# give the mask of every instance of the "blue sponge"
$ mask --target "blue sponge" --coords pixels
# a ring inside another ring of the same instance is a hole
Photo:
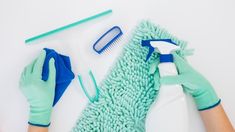
[[[62,55],[57,53],[56,51],[52,49],[44,48],[44,49],[46,52],[46,57],[43,65],[42,76],[42,80],[46,81],[48,79],[49,73],[49,60],[52,58],[54,58],[55,62],[56,74],[56,80],[55,95],[54,99],[53,106],[57,103],[65,91],[68,86],[74,78],[74,74],[71,69],[70,57]]]

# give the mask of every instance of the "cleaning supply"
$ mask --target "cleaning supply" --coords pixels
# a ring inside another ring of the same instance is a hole
[[[20,89],[26,98],[29,103],[30,107],[29,122],[27,122],[31,125],[39,126],[42,127],[46,127],[50,125],[50,120],[52,109],[53,102],[55,93],[56,77],[55,61],[52,57],[49,61],[49,69],[48,78],[46,81],[42,80],[42,76],[41,76],[43,64],[46,57],[46,52],[47,51],[43,50],[37,59],[32,62],[31,64],[26,67],[21,75],[20,82]]]
[[[124,34],[119,26],[113,26],[112,28],[107,31],[95,42],[93,46],[93,50],[99,54],[103,53],[103,51],[107,50],[113,43],[117,42],[117,40]],[[99,88],[96,82],[95,78],[93,74],[90,69],[89,74],[90,76],[94,85],[95,89],[95,96],[90,96],[88,92],[83,83],[81,75],[78,75],[78,79],[81,87],[87,97],[91,103],[93,103],[99,99]]]
[[[190,94],[191,94],[194,99],[196,104],[199,111],[206,110],[214,107],[220,104],[220,100],[217,95],[212,86],[202,75],[195,70],[181,57],[176,54],[173,54],[174,56],[175,63],[178,69],[180,75],[172,76],[166,76],[161,78],[161,83],[167,85],[176,85],[174,84],[180,85],[178,84],[183,85],[184,91],[185,91]]]
[[[137,28],[128,44],[124,46],[123,51],[110,71],[104,79],[99,86],[99,100],[93,103],[89,103],[85,109],[79,117],[77,122],[72,130],[74,132],[80,132],[95,131],[102,132],[106,131],[113,132],[133,131],[140,132],[145,132],[145,119],[148,111],[151,105],[157,97],[159,90],[160,82],[158,83],[160,79],[158,70],[155,70],[155,74],[151,74],[151,67],[153,63],[156,64],[156,61],[159,60],[159,56],[155,51],[150,58],[149,61],[145,62],[148,52],[147,48],[141,46],[141,41],[143,40],[157,38],[167,36],[175,42],[177,42],[182,49],[177,53],[184,55],[184,42],[175,38],[164,30],[147,21],[143,21]]]
[[[57,33],[70,28],[77,26],[84,23],[100,17],[107,15],[113,12],[111,11],[113,10],[108,10],[97,14],[84,19],[78,21],[64,26],[58,28],[47,32],[41,34],[34,37],[30,38],[26,40],[25,39],[25,43],[27,43],[37,40],[41,38],[43,38],[50,35]]]
[[[158,99],[152,106],[148,114],[148,116],[146,122],[146,131],[150,132],[154,132],[159,130],[167,132],[175,131],[184,132],[188,132],[188,124],[187,126],[188,121],[187,112],[188,114],[186,99],[183,89],[181,85],[161,85],[159,94]],[[159,51],[160,64],[158,64],[158,67],[160,74],[161,77],[168,76],[177,75],[177,71],[176,67],[174,63],[173,55],[171,53],[175,51],[180,49],[181,48],[175,44],[171,39],[151,39],[149,40],[142,40],[142,46],[146,46],[149,48],[149,52],[146,58],[146,61],[150,58],[151,54],[155,51]],[[164,120],[160,120],[160,119],[164,118]],[[151,117],[156,117],[158,120],[157,119]],[[173,112],[177,112],[177,114],[175,113]],[[171,127],[168,126],[170,125]]]
[[[46,81],[48,79],[49,75],[49,62],[52,57],[55,61],[56,73],[56,80],[55,95],[54,99],[53,106],[57,103],[65,91],[68,86],[74,78],[74,74],[72,71],[70,60],[71,59],[67,56],[62,55],[57,53],[56,51],[52,49],[44,48],[44,49],[46,52],[46,57],[43,65],[42,76],[42,80]]]
[[[113,27],[106,32],[95,42],[93,46],[93,50],[97,52],[99,54],[100,54],[105,50],[108,48],[123,35],[123,33],[120,27],[116,26]]]
[[[95,93],[96,93],[94,97],[91,97],[88,93],[82,81],[82,79],[81,75],[78,75],[78,79],[82,89],[87,97],[91,103],[95,103],[93,102],[98,101],[99,95],[99,89],[94,76],[91,70],[90,69],[89,74],[90,76],[94,85],[95,89]]]

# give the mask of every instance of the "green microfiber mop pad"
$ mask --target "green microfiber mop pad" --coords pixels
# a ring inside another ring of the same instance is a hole
[[[145,120],[148,110],[150,106],[155,100],[158,93],[159,88],[160,84],[155,82],[160,79],[154,76],[160,76],[157,70],[153,75],[151,71],[152,64],[157,65],[158,58],[158,54],[156,53],[153,54],[148,62],[145,62],[146,56],[148,52],[147,48],[141,46],[141,40],[150,39],[158,39],[169,38],[181,47],[181,51],[176,52],[183,56],[188,52],[185,50],[186,44],[185,42],[177,39],[168,33],[164,30],[147,21],[142,21],[139,25],[133,34],[132,38],[127,45],[124,46],[122,53],[113,67],[109,73],[106,77],[102,82],[100,86],[100,96],[98,101],[93,103],[89,103],[86,109],[82,113],[72,131],[75,132],[129,132],[136,131],[141,132],[145,131]]]

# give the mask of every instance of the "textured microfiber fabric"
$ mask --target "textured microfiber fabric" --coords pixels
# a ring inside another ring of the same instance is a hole
[[[125,45],[123,50],[120,56],[117,60],[115,64],[111,69],[108,74],[99,87],[100,91],[100,96],[98,101],[93,103],[89,103],[85,109],[80,116],[72,130],[74,132],[141,132],[145,131],[145,119],[150,106],[154,101],[158,93],[160,84],[157,83],[159,79],[159,75],[158,71],[155,71],[155,74],[151,74],[150,69],[151,65],[159,61],[159,56],[157,53],[153,53],[148,62],[145,62],[148,51],[146,47],[141,47],[141,41],[148,39],[164,39],[169,38],[178,45],[180,45],[181,49],[178,53],[183,56],[186,43],[175,38],[164,30],[147,21],[142,21],[133,34],[132,38],[127,45]]]
[[[74,75],[71,69],[71,65],[70,60],[68,56],[66,56],[59,54],[54,50],[52,49],[44,48],[44,49],[46,52],[46,57],[43,66],[42,76],[42,80],[46,81],[48,79],[49,73],[49,62],[51,58],[54,58],[55,62],[56,74],[56,82],[55,95],[54,99],[53,106],[57,103],[65,91],[68,86],[74,78]]]

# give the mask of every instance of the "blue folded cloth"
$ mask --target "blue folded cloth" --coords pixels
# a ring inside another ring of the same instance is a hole
[[[49,60],[52,58],[54,58],[55,62],[56,74],[56,80],[55,95],[54,99],[53,106],[57,103],[65,91],[68,86],[74,78],[74,74],[71,69],[70,57],[62,55],[57,53],[56,51],[52,49],[44,48],[44,49],[46,52],[46,57],[43,65],[42,76],[42,80],[46,81],[48,79],[49,73]]]

